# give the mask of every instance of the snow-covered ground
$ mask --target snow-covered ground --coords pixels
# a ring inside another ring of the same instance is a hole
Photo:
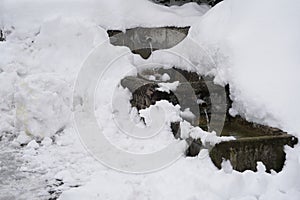
[[[136,66],[152,62],[188,68],[184,61],[170,55],[169,51],[175,52],[193,63],[199,73],[216,76],[215,82],[221,84],[230,83],[233,102],[232,114],[239,114],[252,121],[278,127],[300,138],[300,81],[299,77],[300,53],[300,2],[290,0],[286,1],[226,0],[208,11],[208,6],[200,6],[194,3],[190,3],[183,6],[164,7],[145,0],[116,0],[108,1],[84,0],[67,1],[1,0],[0,5],[0,28],[4,33],[6,41],[0,43],[0,180],[0,199],[47,199],[58,195],[61,200],[76,199],[214,199],[248,200],[257,199],[300,199],[300,148],[298,144],[294,149],[286,147],[287,159],[282,172],[266,174],[262,164],[258,162],[258,172],[247,171],[242,173],[233,170],[228,162],[224,162],[220,171],[210,161],[207,150],[202,150],[196,158],[186,158],[182,157],[172,164],[156,172],[143,174],[133,174],[116,171],[105,166],[92,157],[85,149],[73,123],[72,114],[81,110],[80,106],[73,107],[73,90],[76,79],[83,62],[94,48],[106,55],[109,51],[116,55],[126,53],[122,58],[112,64],[96,96],[96,114],[98,122],[105,125],[103,132],[113,143],[128,151],[150,152],[161,148],[174,140],[167,125],[156,137],[148,141],[140,141],[118,133],[118,128],[113,122],[113,114],[110,108],[110,97],[117,92],[128,98],[126,91],[115,87],[117,82],[129,73],[136,73]],[[106,30],[110,28],[123,30],[130,27],[183,26],[191,26],[188,37],[178,45],[169,50],[155,51],[151,57],[146,61],[133,54],[125,47],[116,47],[109,44]],[[214,60],[207,61],[198,53],[199,49]],[[180,118],[180,112],[173,107],[174,115]],[[131,115],[136,119],[136,112]]]

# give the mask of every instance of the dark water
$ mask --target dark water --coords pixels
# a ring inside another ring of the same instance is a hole
[[[249,127],[245,126],[235,123],[228,123],[227,125],[226,123],[222,131],[221,135],[224,136],[233,136],[237,138],[254,137],[262,136],[264,134],[262,134],[256,129],[250,129]]]

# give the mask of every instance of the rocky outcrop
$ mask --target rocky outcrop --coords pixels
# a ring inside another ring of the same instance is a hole
[[[194,126],[198,126],[207,131],[215,130],[220,136],[234,136],[237,140],[222,142],[214,146],[202,145],[200,140],[196,140],[191,138],[187,139],[189,147],[186,153],[187,156],[194,156],[198,154],[201,148],[209,148],[212,162],[220,169],[223,160],[229,160],[235,170],[241,171],[248,170],[256,170],[257,161],[260,161],[264,163],[268,172],[272,169],[278,172],[282,169],[285,161],[284,145],[288,145],[292,147],[299,142],[297,138],[279,129],[249,122],[239,116],[233,117],[229,115],[228,111],[231,106],[232,102],[229,96],[229,84],[224,87],[214,84],[213,77],[200,76],[195,72],[191,72],[175,68],[171,69],[152,68],[138,73],[138,77],[129,76],[121,80],[121,86],[128,88],[131,92],[133,97],[131,101],[131,105],[139,110],[146,108],[160,100],[167,100],[175,105],[180,104],[182,110],[188,108],[197,117],[194,119],[186,119]],[[174,46],[184,39],[188,33],[189,27],[170,27],[144,28],[139,27],[124,31],[112,30],[107,31],[110,41],[113,45],[129,47],[132,52],[140,55],[145,59],[149,57],[154,50],[161,49],[166,49]],[[179,80],[179,84],[175,91],[167,92],[157,90],[160,83],[167,82],[171,83]],[[180,123],[172,123],[171,128],[175,138],[180,138]],[[164,74],[168,74],[168,80],[157,79],[153,77],[162,77]],[[161,2],[170,2],[172,1],[159,1]]]
[[[217,107],[224,107],[219,104],[212,104],[211,97],[218,98],[221,89],[226,92],[226,98],[225,102],[219,102],[225,104],[226,112],[226,117],[225,121],[219,121],[225,124],[221,132],[221,136],[234,136],[237,140],[229,141],[225,141],[210,147],[210,156],[212,161],[216,167],[221,168],[221,163],[225,160],[230,160],[233,169],[240,171],[251,170],[256,171],[256,166],[258,161],[263,162],[268,173],[273,169],[278,172],[283,168],[285,160],[284,146],[288,145],[292,147],[299,142],[297,138],[279,129],[259,124],[249,122],[239,116],[233,117],[229,115],[228,111],[232,102],[229,97],[229,86],[223,87],[217,85],[208,89],[207,84],[215,85],[210,77],[202,77],[195,73],[174,68],[172,69],[163,69],[155,70],[155,74],[163,74],[167,73],[171,78],[167,82],[172,82],[176,80],[180,80],[180,84],[177,88],[175,92],[162,92],[157,90],[161,81],[147,80],[145,75],[149,75],[154,74],[154,71],[149,70],[136,77],[130,76],[121,80],[121,85],[129,89],[132,93],[133,97],[130,104],[140,110],[155,104],[156,101],[163,100],[167,100],[175,105],[180,103],[182,110],[189,108],[196,116],[196,120],[190,121],[194,126],[198,126],[205,130],[209,130],[212,121],[211,119],[213,112],[218,118],[218,112]],[[186,153],[187,156],[196,156],[204,145],[202,145],[200,140],[196,140],[190,138],[188,142],[190,145]],[[175,138],[180,138],[180,123],[172,123],[171,128]],[[188,87],[192,88],[195,95],[187,95]],[[220,111],[220,119],[223,113]],[[201,103],[197,102],[201,98]]]

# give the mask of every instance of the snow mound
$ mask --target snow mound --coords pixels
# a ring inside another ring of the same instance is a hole
[[[225,83],[229,83],[231,87],[231,97],[233,101],[233,109],[248,120],[282,128],[300,136],[300,108],[299,104],[300,100],[300,91],[299,93],[300,81],[299,76],[300,72],[299,63],[300,41],[299,37],[300,33],[299,18],[300,2],[292,1],[276,1],[268,0],[263,2],[258,0],[250,1],[228,0],[219,4],[212,9],[201,19],[197,25],[192,26],[190,33],[190,37],[206,48],[209,53],[215,60],[218,69],[208,69],[207,72],[216,75],[216,79],[221,79]]]
[[[71,107],[70,108],[72,91],[69,85],[56,74],[35,74],[27,77],[18,84],[16,94],[15,92],[14,98],[16,102],[16,127],[19,131],[23,131],[30,135],[43,138],[47,136],[51,136],[65,128],[70,121]]]

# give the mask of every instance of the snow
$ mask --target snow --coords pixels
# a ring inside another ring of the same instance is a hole
[[[176,81],[172,83],[158,83],[158,85],[159,87],[155,89],[162,92],[164,92],[170,93],[170,91],[176,91],[177,87],[180,85],[179,82],[180,81]]]
[[[18,145],[28,144],[31,140],[32,138],[23,131],[21,131],[17,138],[14,140],[16,142],[20,144]]]
[[[186,108],[183,112],[181,110],[180,116],[184,119],[190,120],[194,120],[196,116],[190,111],[190,108]]]
[[[201,139],[202,144],[205,146],[209,145],[213,146],[223,141],[226,141],[235,140],[235,138],[231,136],[225,137],[218,137],[214,131],[211,132],[203,131],[201,128],[192,126],[191,124],[186,121],[182,121],[180,124],[181,134],[181,138],[187,139],[185,138]]]
[[[13,26],[18,31],[18,35],[14,34],[10,37],[25,37],[24,33],[34,32],[34,31],[38,30],[38,26],[43,23],[45,19],[47,20],[55,18],[68,18],[72,20],[83,20],[89,23],[89,22],[96,23],[105,29],[119,29],[130,28],[140,26],[152,27],[155,26],[176,26],[174,25],[185,26],[190,24],[204,14],[209,8],[208,6],[204,5],[200,6],[195,3],[190,3],[182,7],[176,6],[169,8],[164,6],[158,5],[146,0],[130,0],[125,2],[121,0],[105,1],[90,0],[84,1],[84,6],[82,0],[68,0],[62,2],[58,0],[46,0],[41,3],[33,0],[25,0],[21,1],[15,0],[5,0],[2,4],[1,9],[2,19],[1,23],[5,26]],[[28,22],[32,25],[29,29],[26,22]]]
[[[6,41],[0,43],[0,148],[0,175],[5,178],[0,180],[0,199],[18,198],[31,199],[49,198],[46,187],[57,185],[57,179],[61,179],[66,183],[55,188],[62,192],[60,200],[92,199],[229,199],[233,200],[270,199],[298,199],[300,195],[299,169],[300,165],[300,149],[298,144],[295,148],[285,147],[287,158],[283,172],[267,174],[262,163],[258,163],[258,172],[246,171],[242,173],[233,170],[228,160],[222,163],[223,168],[219,171],[210,160],[207,149],[202,149],[196,158],[182,158],[157,172],[145,174],[127,174],[110,169],[96,161],[85,149],[71,122],[71,115],[82,108],[80,96],[72,107],[73,86],[81,65],[91,50],[97,47],[100,52],[125,53],[127,54],[113,63],[107,73],[107,79],[101,82],[101,87],[97,89],[95,112],[98,122],[105,125],[102,133],[115,145],[126,150],[147,153],[158,150],[175,140],[168,125],[172,121],[181,121],[182,137],[193,137],[212,144],[234,138],[220,138],[213,134],[191,126],[181,118],[192,116],[167,102],[161,102],[140,112],[146,120],[146,125],[151,124],[151,110],[162,106],[157,115],[165,109],[168,116],[161,131],[149,141],[130,137],[116,128],[110,106],[112,98],[123,107],[127,118],[134,124],[141,123],[136,110],[130,110],[130,94],[125,90],[117,86],[120,79],[129,74],[135,74],[137,65],[148,62],[159,63],[168,67],[175,65],[203,74],[215,76],[215,82],[223,85],[229,82],[233,107],[230,112],[233,115],[240,114],[249,120],[275,126],[298,136],[300,128],[299,58],[300,38],[299,13],[300,3],[295,1],[251,1],[225,0],[207,12],[208,7],[190,3],[183,6],[164,7],[145,0],[114,1],[78,0],[56,1],[8,0],[0,2],[0,29],[4,29]],[[169,50],[157,51],[146,61],[135,55],[130,54],[128,48],[109,45],[106,29],[124,29],[139,26],[174,26],[191,26],[188,37],[178,45]],[[6,140],[7,134],[13,134],[13,142]],[[160,80],[169,81],[168,75],[163,75]],[[180,54],[184,59],[176,57],[170,51]],[[195,68],[190,67],[185,60],[189,60]],[[168,85],[169,90],[175,87]]]
[[[102,103],[104,100],[97,100],[99,106],[96,112],[98,123],[102,128],[103,133],[110,142],[111,143],[119,148],[129,152],[149,153],[159,151],[175,141],[169,123],[181,120],[180,113],[180,105],[174,106],[167,101],[159,101],[154,105],[150,106],[150,107],[139,111],[139,116],[135,108],[131,111],[131,106],[129,102],[131,95],[127,90],[120,87],[117,90],[118,96],[113,98],[118,99],[117,103],[118,107],[114,107],[114,114],[111,113],[111,108]],[[131,118],[143,117],[145,122],[145,123],[138,120],[132,121]],[[101,99],[105,98],[108,102],[110,98],[109,96],[104,97],[101,95]],[[136,127],[136,123],[141,124]],[[96,93],[99,95],[102,93]]]
[[[162,81],[166,81],[170,80],[170,76],[166,73],[164,73],[161,78]]]
[[[46,147],[51,145],[53,141],[52,140],[51,138],[47,137],[46,137],[42,140],[41,144],[44,146],[46,146]]]
[[[16,106],[16,119],[15,126],[21,131],[25,131],[29,135],[42,137],[51,136],[66,126],[70,120],[70,100],[71,92],[66,81],[62,79],[61,80],[57,74],[33,74],[35,75],[30,75],[25,78],[18,84],[14,98]]]
[[[234,110],[249,120],[279,127],[294,134],[299,135],[299,119],[300,108],[298,104],[300,97],[299,89],[300,83],[298,75],[300,73],[299,66],[300,59],[298,55],[300,50],[300,41],[298,37],[300,33],[299,18],[299,13],[300,3],[292,1],[243,1],[229,0],[219,4],[204,16],[199,23],[191,28],[191,37],[198,42],[204,45],[208,49],[212,55],[222,52],[228,58],[226,62],[217,63],[218,72],[214,74],[221,76],[225,83],[230,83]]]
[[[28,149],[29,148],[34,149],[38,149],[39,148],[39,144],[34,140],[33,140],[31,141],[27,144]]]

